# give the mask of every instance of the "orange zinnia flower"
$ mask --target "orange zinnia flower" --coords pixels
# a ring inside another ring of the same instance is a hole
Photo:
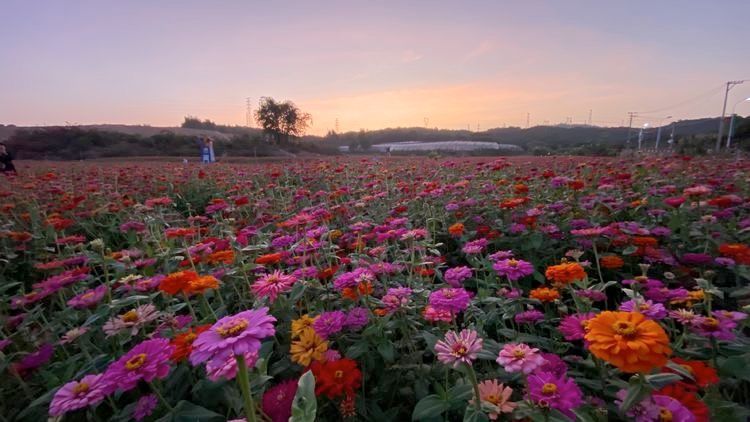
[[[542,302],[551,302],[558,299],[560,296],[559,291],[553,288],[541,287],[540,288],[534,289],[530,292],[530,298],[538,300]]]
[[[188,331],[177,335],[172,339],[170,343],[174,348],[173,352],[170,358],[173,362],[179,362],[187,358],[192,351],[192,344],[198,335],[210,328],[211,324],[207,324],[188,329]]]
[[[260,256],[255,261],[256,264],[267,265],[271,265],[276,264],[280,262],[282,258],[282,253],[278,252],[279,253],[273,253]]]
[[[455,223],[448,228],[448,231],[450,235],[455,237],[459,237],[463,234],[464,230],[464,224],[460,223]]]
[[[185,292],[189,294],[203,294],[206,290],[218,288],[220,282],[214,277],[210,275],[206,275],[189,281]]]
[[[586,277],[586,272],[580,264],[576,262],[569,263],[564,263],[548,267],[544,275],[555,284],[564,285],[572,283],[578,280],[581,280]]]
[[[607,255],[600,258],[600,264],[603,268],[608,269],[617,269],[621,268],[624,264],[624,260],[620,257],[616,255]]]
[[[652,320],[637,312],[606,311],[601,313],[589,321],[585,338],[589,343],[589,350],[596,356],[617,367],[622,371],[630,373],[641,372],[645,373],[654,368],[659,368],[665,365],[668,357],[672,352],[669,346],[669,339],[663,328]]]
[[[342,296],[351,300],[356,301],[358,300],[360,296],[367,296],[372,294],[373,290],[372,283],[368,281],[360,282],[357,287],[347,287],[342,290]]]
[[[188,289],[191,281],[200,278],[196,272],[187,270],[189,271],[181,271],[170,274],[160,283],[159,288],[162,291],[171,295],[175,295],[181,292],[185,293]]]
[[[235,255],[232,250],[224,250],[222,251],[218,251],[211,254],[206,258],[207,263],[212,264],[222,263],[227,264],[231,264],[234,260]]]

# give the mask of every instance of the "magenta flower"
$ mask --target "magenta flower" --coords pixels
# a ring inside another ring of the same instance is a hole
[[[170,359],[173,349],[168,339],[152,339],[141,342],[115,362],[110,365],[104,375],[114,388],[127,391],[136,387],[140,380],[150,382],[155,379],[164,379],[170,371]]]
[[[434,322],[444,322],[449,323],[453,320],[454,314],[447,310],[441,309],[437,309],[433,307],[428,305],[423,312],[423,316],[427,321]]]
[[[534,268],[532,264],[526,261],[510,258],[512,259],[507,259],[501,260],[493,264],[492,267],[500,277],[506,277],[511,281],[515,281],[534,273]]]
[[[455,314],[461,312],[467,308],[471,300],[471,297],[468,291],[462,288],[444,288],[432,292],[429,297],[429,305],[438,310],[448,311]]]
[[[692,330],[705,337],[712,337],[718,340],[725,340],[730,341],[734,339],[735,335],[732,330],[737,326],[737,323],[730,319],[730,320],[725,319],[723,320],[712,317],[696,316],[691,325]]]
[[[470,366],[477,357],[477,353],[482,350],[483,344],[483,340],[480,338],[475,330],[465,329],[458,334],[454,331],[448,331],[443,340],[437,341],[435,348],[438,360],[447,365],[450,365],[456,368],[463,363]]]
[[[344,273],[336,277],[333,282],[335,288],[340,291],[346,288],[350,288],[357,287],[361,282],[368,281],[373,282],[376,277],[374,273],[368,269],[364,268],[358,268],[350,272]]]
[[[218,381],[222,379],[231,380],[235,378],[237,374],[237,361],[235,355],[229,355],[224,361],[210,360],[206,363],[206,369],[207,377],[212,381]],[[258,351],[252,351],[244,354],[245,363],[248,368],[253,368],[259,359]]]
[[[528,310],[515,315],[514,320],[519,324],[533,324],[540,321],[544,320],[544,314],[537,310],[531,309],[533,310]]]
[[[102,298],[103,298],[107,291],[107,285],[102,284],[93,289],[84,292],[75,296],[69,300],[68,300],[67,304],[73,308],[77,309],[81,309],[90,308],[96,306]]]
[[[133,412],[133,419],[137,422],[139,422],[152,414],[158,404],[158,397],[154,394],[149,394],[141,397],[137,402],[135,408]]]
[[[470,267],[464,266],[457,267],[451,268],[445,271],[444,276],[445,281],[450,285],[457,288],[461,286],[462,282],[472,277],[472,271]]]
[[[482,238],[476,240],[468,242],[463,246],[462,251],[463,252],[468,255],[474,255],[483,252],[489,243],[488,239]]]
[[[327,312],[323,312],[315,321],[312,326],[317,334],[324,339],[328,339],[330,336],[342,331],[347,320],[347,315],[341,311],[331,311]]]
[[[279,294],[288,292],[297,281],[295,276],[285,274],[277,270],[270,274],[266,274],[257,279],[251,287],[253,293],[259,297],[265,298],[266,296],[273,303]]]
[[[580,340],[584,338],[585,334],[585,326],[588,320],[592,319],[596,315],[590,311],[589,313],[569,315],[564,317],[558,327],[559,331],[563,334],[564,338],[568,341]]]
[[[576,415],[571,411],[582,404],[582,393],[579,387],[575,384],[573,380],[564,375],[559,376],[552,373],[542,372],[531,374],[528,378],[528,392],[529,398],[539,406],[545,408],[555,409],[559,411],[574,420]]]
[[[663,304],[655,303],[650,300],[638,300],[632,299],[621,304],[620,310],[631,312],[638,312],[652,319],[657,320],[664,319],[667,315],[667,311]]]
[[[679,401],[671,397],[663,395],[654,395],[652,398],[653,402],[658,406],[659,416],[657,420],[662,421],[670,421],[695,422],[697,419],[693,413]],[[646,422],[645,419],[641,421],[635,419],[639,422]]]
[[[50,344],[43,344],[38,350],[25,356],[18,362],[16,362],[11,365],[11,369],[23,378],[24,378],[40,367],[48,362],[52,357],[54,353],[54,347]]]
[[[259,350],[261,340],[275,334],[273,323],[277,320],[272,316],[268,315],[268,308],[263,307],[259,309],[244,311],[234,315],[225,317],[216,322],[210,329],[200,334],[192,344],[193,350],[190,356],[191,364],[196,365],[211,360],[218,363],[225,362],[229,356],[248,353]]]
[[[291,409],[293,400],[297,390],[297,380],[290,379],[282,382],[266,390],[263,395],[261,403],[263,412],[271,418],[272,422],[287,422],[291,416]]]
[[[74,381],[67,383],[57,390],[50,404],[49,413],[50,416],[60,416],[68,412],[86,407],[95,405],[103,400],[107,395],[110,389],[102,374],[86,375],[79,381]]]
[[[545,359],[540,354],[538,349],[529,347],[528,345],[521,343],[508,343],[502,348],[496,361],[508,372],[522,372],[526,374],[533,372],[536,368],[545,363]]]
[[[535,370],[535,372],[546,372],[554,374],[557,376],[561,376],[566,374],[568,369],[565,363],[557,354],[551,353],[541,353],[541,355],[545,361],[544,363]]]
[[[352,308],[347,314],[344,324],[345,328],[350,329],[356,330],[360,329],[366,325],[369,320],[369,316],[368,309],[363,307]]]

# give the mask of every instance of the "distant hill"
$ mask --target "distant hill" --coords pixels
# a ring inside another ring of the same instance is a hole
[[[209,136],[218,140],[231,140],[231,135],[214,130],[197,129],[177,127],[162,127],[142,125],[127,125],[105,124],[100,124],[96,125],[63,126],[66,127],[76,127],[85,130],[96,130],[104,132],[113,132],[144,137],[148,137],[167,132],[173,133],[177,135],[192,136]],[[35,126],[27,127],[11,125],[0,125],[0,139],[8,139],[18,130],[29,130],[49,128],[51,126]]]

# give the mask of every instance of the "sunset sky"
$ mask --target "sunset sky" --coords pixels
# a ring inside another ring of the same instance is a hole
[[[653,111],[635,123],[658,123],[662,117],[688,118],[720,115],[723,96],[722,84],[728,80],[750,78],[750,0],[723,1],[353,1],[74,1],[2,0],[0,32],[0,123],[21,125],[117,123],[177,126],[187,114],[227,124],[245,124],[245,97],[251,97],[255,107],[260,96],[289,99],[313,116],[312,134],[323,134],[334,127],[337,117],[341,131],[403,126],[423,126],[429,117],[429,127],[485,129],[506,125],[525,126],[528,112],[532,125],[563,122],[569,117],[577,124],[587,120],[591,108],[595,125],[627,125],[627,111]],[[731,91],[729,108],[739,100],[750,96],[750,81]],[[737,106],[737,113],[750,114],[750,102]]]

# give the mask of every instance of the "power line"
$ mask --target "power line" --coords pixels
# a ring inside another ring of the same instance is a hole
[[[714,87],[709,90],[702,93],[698,95],[672,105],[653,110],[636,112],[638,114],[651,114],[673,109],[704,99],[719,93],[724,86],[723,82],[722,84]]]

